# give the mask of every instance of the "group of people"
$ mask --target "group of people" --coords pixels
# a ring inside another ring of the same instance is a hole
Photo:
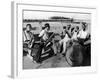
[[[71,25],[67,25],[67,27],[65,26],[63,26],[63,32],[62,33],[63,37],[59,42],[60,46],[63,45],[63,49],[62,53],[64,54],[66,51],[67,42],[72,41],[77,41],[82,45],[83,45],[85,40],[89,37],[89,34],[87,30],[87,23],[82,22],[81,24],[82,28],[80,29],[79,30],[79,26],[71,27]]]
[[[59,41],[59,45],[64,47],[63,48],[63,49],[62,53],[65,53],[66,52],[66,48],[67,44],[66,43],[71,40],[76,40],[77,41],[84,42],[84,40],[86,40],[88,36],[87,27],[88,26],[87,23],[82,22],[81,24],[82,28],[80,30],[79,26],[72,27],[71,24],[66,26],[63,26],[63,32],[61,34],[62,39]],[[31,45],[30,42],[31,44],[33,40],[34,42],[34,33],[30,30],[32,30],[32,28],[31,24],[27,24],[26,26],[26,30],[24,32],[25,38],[26,40],[24,41],[27,41],[29,45]],[[45,27],[42,27],[42,29],[38,36],[39,37],[41,38],[41,41],[45,41],[44,42],[48,40],[49,38],[48,34],[50,30],[50,25],[51,24],[47,23],[43,26]]]

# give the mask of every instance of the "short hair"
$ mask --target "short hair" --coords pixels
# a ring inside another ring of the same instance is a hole
[[[26,27],[29,26],[30,29],[32,29],[32,25],[31,24],[27,24]]]
[[[86,28],[87,27],[87,23],[86,22],[82,22],[82,25]]]
[[[45,28],[49,27],[47,28],[50,29],[50,27],[49,23],[45,23]]]
[[[69,27],[67,29],[69,30],[71,28],[71,24],[66,25]]]
[[[46,27],[42,27],[42,30],[46,29],[44,28]]]
[[[79,30],[79,26],[76,26],[76,29]]]
[[[71,28],[71,32],[75,29],[73,28],[75,27]]]
[[[66,26],[63,26],[63,29],[66,29]]]

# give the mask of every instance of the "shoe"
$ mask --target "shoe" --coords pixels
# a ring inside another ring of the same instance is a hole
[[[62,53],[63,57],[65,57],[65,53]]]
[[[54,54],[54,56],[57,56],[57,54]]]

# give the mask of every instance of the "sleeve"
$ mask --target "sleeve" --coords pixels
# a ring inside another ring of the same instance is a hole
[[[80,38],[81,32],[80,30],[77,36],[79,38]]]
[[[89,34],[90,35],[87,31],[86,33],[86,38],[89,38]]]
[[[29,40],[27,38],[26,31],[23,31],[24,36],[23,34],[24,41]]]
[[[23,41],[27,40],[26,39],[25,32],[23,32]]]
[[[39,35],[39,37],[42,37],[44,34],[44,30],[42,30]]]

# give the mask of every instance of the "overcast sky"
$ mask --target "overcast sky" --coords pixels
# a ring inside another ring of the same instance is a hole
[[[90,20],[91,19],[91,15],[90,14],[86,14],[74,13],[66,13],[52,12],[47,12],[33,11],[24,11],[24,19],[47,19],[53,16],[60,16],[67,17],[71,18],[78,19]]]

